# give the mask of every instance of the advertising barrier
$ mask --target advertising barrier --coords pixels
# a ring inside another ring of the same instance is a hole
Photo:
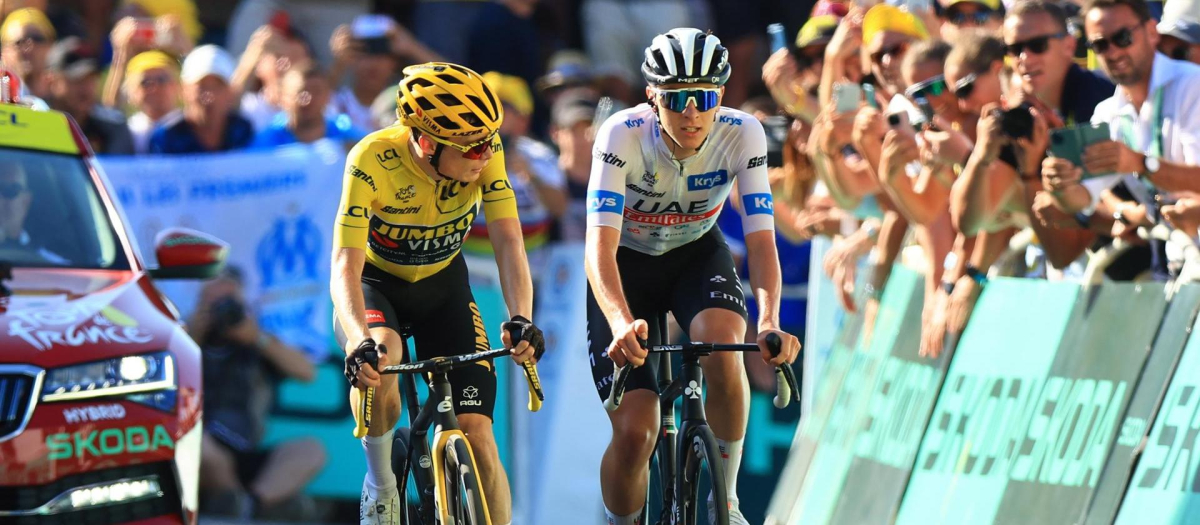
[[[1020,279],[993,278],[978,301],[966,330],[954,347],[936,361],[917,356],[922,288],[918,275],[897,266],[886,288],[869,345],[859,344],[846,355],[835,349],[816,390],[814,408],[799,430],[766,523],[1113,523],[1191,523],[1200,511],[1200,487],[1195,450],[1200,429],[1196,377],[1200,377],[1200,342],[1189,339],[1200,308],[1200,286],[1185,286],[1168,301],[1162,284],[1106,283],[1093,287]],[[862,326],[844,325],[838,340],[853,339]]]

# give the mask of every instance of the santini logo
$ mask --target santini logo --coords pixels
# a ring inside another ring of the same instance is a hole
[[[727,170],[721,170],[702,174],[687,176],[687,182],[688,190],[693,191],[711,189],[727,183],[729,179]]]
[[[610,152],[606,152],[602,153],[597,151],[594,155],[595,158],[605,163],[621,168],[625,167],[626,161],[622,160],[616,155]]]

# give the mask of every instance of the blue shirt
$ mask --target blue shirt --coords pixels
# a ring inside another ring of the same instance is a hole
[[[1087,124],[1091,119],[1094,111],[1099,103],[1109,98],[1114,94],[1115,88],[1114,84],[1103,76],[1097,73],[1083,68],[1073,62],[1064,80],[1061,107],[1062,118],[1067,125]]]
[[[236,113],[232,113],[228,116],[221,145],[215,150],[209,150],[199,141],[191,124],[182,118],[164,124],[153,132],[149,144],[149,152],[161,154],[185,154],[206,153],[242,149],[250,146],[254,138],[254,130],[252,124],[243,117]]]
[[[804,334],[806,322],[807,296],[811,242],[792,243],[776,229],[775,236],[781,272],[780,324],[782,329],[800,337]],[[738,269],[739,274],[747,283],[749,278],[749,270],[746,258],[743,230],[737,212],[731,210],[733,203],[727,200],[718,218],[717,224],[725,238],[732,252],[739,255],[742,261]],[[751,324],[757,319],[757,301],[748,294],[746,301]]]
[[[281,113],[275,117],[270,125],[257,134],[253,143],[252,147],[256,149],[273,147],[297,143],[298,139],[288,127],[288,120],[285,114]],[[365,137],[367,133],[353,126],[349,117],[343,114],[333,118],[326,118],[326,130],[323,138],[355,143]]]

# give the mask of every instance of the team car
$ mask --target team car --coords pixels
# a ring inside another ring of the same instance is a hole
[[[159,267],[147,268],[103,173],[80,129],[67,114],[38,108],[17,97],[16,77],[0,71],[0,508],[0,523],[196,523],[198,506],[198,482],[202,428],[201,353],[184,329],[178,311],[153,283],[158,278],[203,279],[217,274],[224,262],[229,245],[201,233],[177,228],[159,232],[154,248]]]

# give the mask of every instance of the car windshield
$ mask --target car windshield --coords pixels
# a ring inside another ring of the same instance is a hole
[[[14,149],[0,148],[0,259],[16,267],[58,267],[100,269],[129,269],[129,264],[85,163],[81,158],[74,156]]]

